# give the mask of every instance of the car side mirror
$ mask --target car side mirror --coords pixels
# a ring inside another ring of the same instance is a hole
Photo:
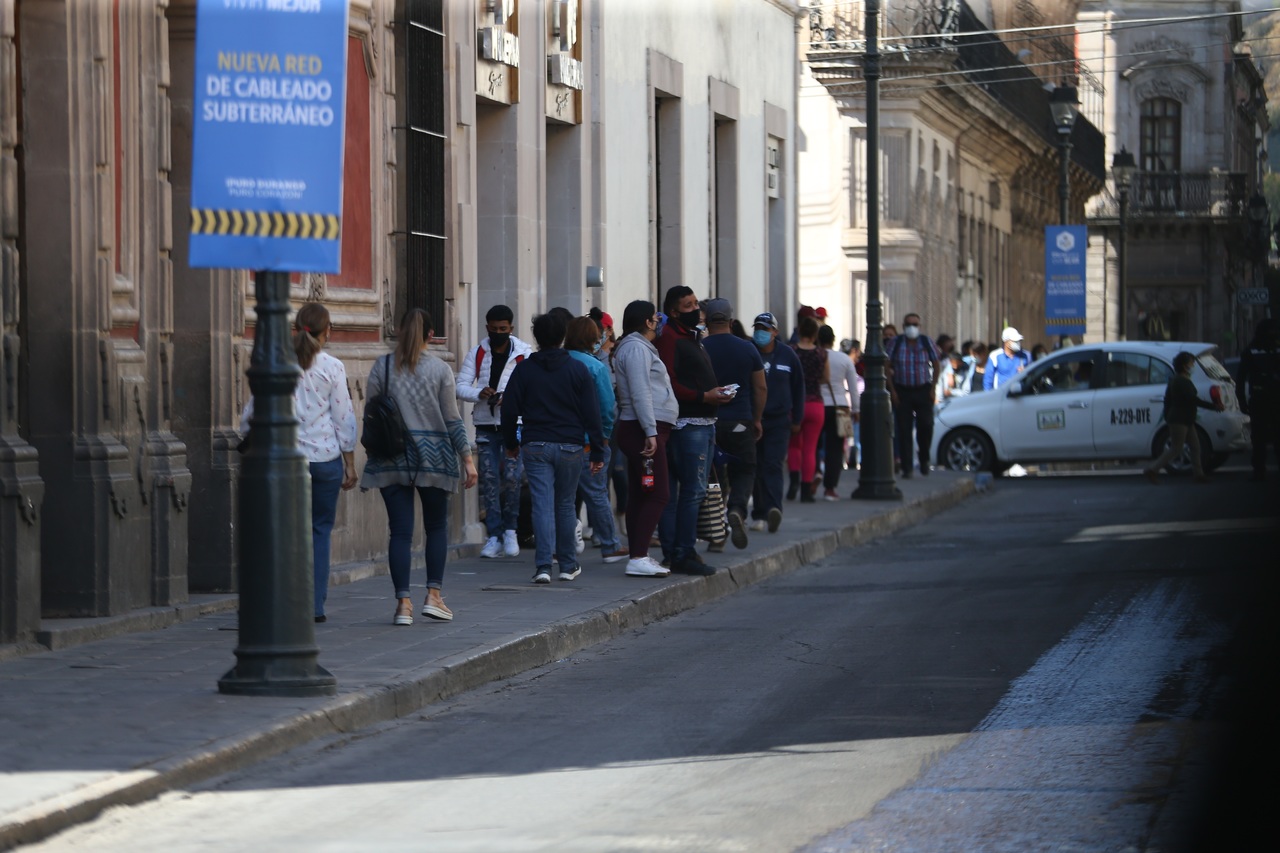
[[[1008,386],[1008,396],[1014,397],[1023,395],[1025,393],[1022,382],[1021,380],[1012,380]]]

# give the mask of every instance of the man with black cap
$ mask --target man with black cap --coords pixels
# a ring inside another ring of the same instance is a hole
[[[766,384],[766,400],[761,419],[761,437],[757,442],[756,457],[757,461],[751,529],[776,532],[782,520],[783,483],[791,434],[799,432],[804,416],[805,394],[803,371],[798,357],[792,348],[779,341],[778,323],[774,314],[767,312],[755,316],[752,341],[759,351],[763,362]]]
[[[746,518],[756,476],[756,444],[762,434],[762,418],[767,394],[763,361],[757,347],[731,333],[732,307],[728,299],[714,298],[702,303],[708,333],[702,344],[709,355],[719,386],[737,387],[737,394],[719,407],[715,429],[716,445],[730,457],[726,465],[717,467],[722,488],[727,486],[727,517],[734,546],[741,549],[748,545]]]

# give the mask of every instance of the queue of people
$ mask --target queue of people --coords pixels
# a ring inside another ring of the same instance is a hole
[[[479,556],[488,559],[520,558],[522,503],[532,529],[533,583],[572,582],[582,573],[582,506],[603,564],[620,563],[626,576],[709,575],[717,570],[698,552],[699,520],[710,480],[718,483],[725,498],[725,534],[711,549],[747,548],[750,534],[779,530],[789,501],[837,500],[842,469],[857,466],[857,425],[862,384],[859,343],[845,340],[839,348],[821,310],[802,308],[791,344],[784,341],[776,315],[761,312],[747,325],[725,298],[700,301],[691,287],[674,286],[666,292],[662,309],[642,299],[626,306],[618,336],[610,316],[596,309],[581,318],[557,307],[533,319],[533,346],[515,335],[513,310],[501,304],[487,309],[484,336],[462,359],[456,372],[429,351],[435,328],[429,313],[413,308],[400,319],[395,350],[375,360],[367,380],[366,400],[389,399],[404,438],[394,451],[368,450],[363,473],[356,475],[354,451],[359,432],[342,362],[322,351],[331,333],[328,311],[317,302],[303,305],[295,320],[295,348],[303,373],[295,392],[299,446],[309,461],[312,490],[315,621],[323,622],[329,571],[329,545],[340,489],[378,489],[387,513],[394,626],[412,625],[415,615],[445,622],[453,617],[443,598],[450,496],[477,485],[485,537]],[[427,593],[416,615],[411,591],[412,541],[419,511],[423,519]],[[911,332],[919,319],[908,323],[904,357],[929,359],[937,352]],[[460,403],[468,403],[475,439],[469,440]],[[921,395],[915,382],[894,387],[894,393]],[[952,394],[972,385],[971,377],[947,386]],[[245,431],[254,411],[251,399],[241,420]]]

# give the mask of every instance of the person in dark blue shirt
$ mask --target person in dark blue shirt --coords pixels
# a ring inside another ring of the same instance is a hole
[[[753,494],[751,529],[776,532],[782,520],[783,483],[791,434],[799,432],[804,416],[805,392],[802,368],[794,350],[779,341],[777,320],[774,314],[767,312],[755,316],[752,341],[760,352],[764,367],[766,383],[766,400],[761,419],[761,436],[757,443],[757,468]]]
[[[732,306],[727,299],[713,298],[702,303],[708,332],[702,343],[711,361],[718,386],[737,386],[737,394],[718,408],[715,432],[717,446],[730,457],[726,465],[716,467],[722,487],[727,486],[727,518],[734,547],[741,549],[748,545],[746,522],[748,506],[754,487],[757,465],[757,443],[763,434],[762,421],[767,394],[763,359],[754,344],[731,334]]]
[[[534,318],[533,331],[539,350],[515,368],[506,387],[500,423],[508,455],[521,454],[531,493],[535,539],[535,583],[550,583],[553,551],[559,563],[559,580],[572,581],[581,571],[577,562],[575,497],[582,468],[583,438],[587,436],[590,443],[589,473],[595,475],[603,468],[604,440],[598,396],[589,370],[560,348],[567,330],[563,317],[550,312]]]

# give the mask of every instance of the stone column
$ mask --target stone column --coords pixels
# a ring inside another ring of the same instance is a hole
[[[174,329],[171,367],[177,389],[172,395],[172,430],[186,445],[186,461],[192,476],[191,506],[199,513],[199,523],[190,525],[188,569],[192,591],[233,591],[237,590],[238,515],[238,401],[248,393],[238,393],[248,363],[239,364],[237,345],[244,333],[243,271],[191,268],[187,265],[192,165],[191,160],[194,104],[195,2],[173,3],[168,13],[169,88],[171,149],[172,240],[171,247]]]
[[[0,644],[32,642],[40,620],[40,533],[39,514],[43,501],[43,484],[39,476],[37,451],[21,435],[22,426],[19,388],[23,371],[19,266],[18,169],[16,156],[18,103],[17,80],[11,70],[16,68],[14,0],[0,0],[0,211]]]
[[[188,508],[193,479],[186,460],[186,446],[172,430],[174,387],[174,269],[171,256],[175,241],[170,174],[173,166],[169,90],[171,83],[167,12],[168,0],[120,7],[122,29],[129,23],[129,34],[136,38],[140,82],[136,107],[127,125],[133,132],[122,137],[137,150],[141,191],[137,199],[136,221],[144,224],[138,235],[142,292],[138,341],[146,355],[145,445],[143,451],[144,478],[140,483],[142,500],[149,505],[151,526],[151,605],[165,605],[187,601],[188,595]]]
[[[41,474],[50,487],[41,540],[41,601],[44,616],[95,616],[115,614],[153,603],[151,523],[142,499],[147,482],[140,437],[146,433],[146,357],[129,328],[132,295],[142,283],[120,271],[121,244],[135,252],[147,242],[128,229],[145,229],[145,220],[118,217],[117,170],[139,168],[115,146],[115,117],[114,86],[113,4],[26,0],[18,6],[21,76],[26,86],[23,117],[23,229],[25,329],[40,331],[27,336],[27,438],[40,452]],[[154,183],[120,181],[121,193],[129,196]],[[132,59],[137,46],[125,44],[120,55]],[[117,230],[137,242],[117,244]]]

